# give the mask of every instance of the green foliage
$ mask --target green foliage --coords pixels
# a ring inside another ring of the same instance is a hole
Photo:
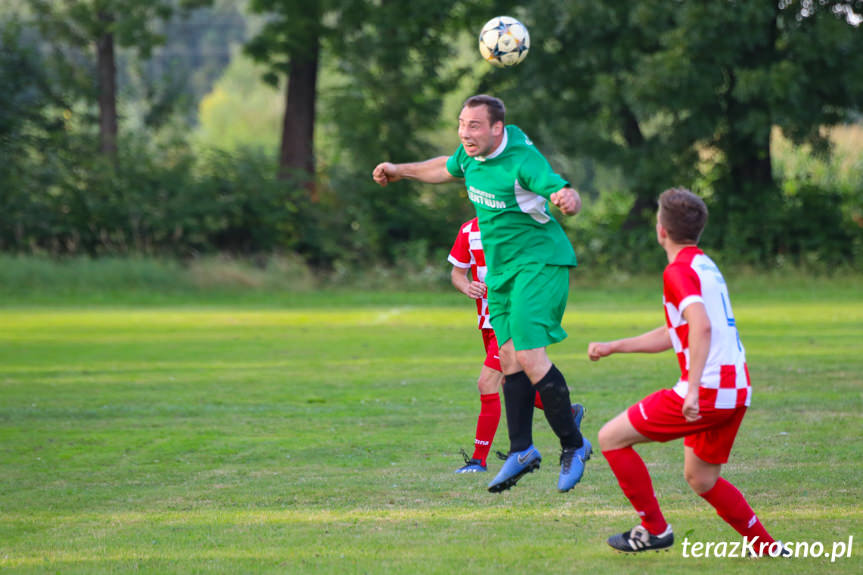
[[[151,25],[152,21],[169,19],[176,10],[188,11],[211,4],[213,0],[152,0],[144,3],[134,0],[68,0],[60,3],[49,0],[26,0],[47,37],[81,48],[85,47],[101,35],[107,33],[113,34],[119,45],[134,48],[144,57],[149,57],[155,47],[165,41],[162,35],[155,31]]]
[[[272,153],[279,147],[279,128],[283,114],[284,96],[270,86],[259,81],[261,68],[253,63],[250,58],[235,50],[230,64],[208,94],[200,101],[197,127],[193,137],[194,147],[215,148],[226,150],[257,147]]]
[[[816,142],[819,127],[848,119],[863,101],[863,34],[846,19],[846,8],[860,10],[860,2],[668,2],[657,0],[632,5],[619,2],[534,2],[522,12],[529,28],[546,32],[546,42],[537,42],[528,62],[512,72],[490,73],[483,85],[496,88],[509,102],[514,117],[522,118],[541,144],[565,154],[588,158],[625,173],[627,189],[635,194],[635,202],[626,222],[646,227],[657,194],[671,185],[691,185],[706,174],[714,201],[713,221],[733,248],[756,253],[764,262],[775,252],[779,221],[763,221],[782,197],[771,173],[770,131],[777,123],[794,138]],[[576,182],[592,192],[591,181]],[[530,86],[530,98],[523,97],[525,86]]]
[[[321,37],[330,59],[325,71],[328,75],[327,86],[319,91],[318,115],[326,121],[323,138],[329,146],[318,153],[322,164],[328,164],[326,178],[318,188],[324,204],[341,210],[326,229],[341,232],[340,254],[325,244],[306,253],[316,262],[338,259],[343,263],[370,262],[381,259],[391,263],[400,257],[401,246],[440,246],[451,241],[452,230],[468,216],[462,199],[456,194],[439,194],[408,184],[380,189],[369,178],[370,169],[381,160],[410,161],[455,150],[442,151],[431,149],[426,136],[437,127],[444,97],[462,71],[446,65],[453,56],[457,21],[463,13],[465,2],[399,1],[380,5],[368,1],[303,3],[290,1],[256,0],[249,5],[253,11],[270,11],[273,17],[246,46],[247,53],[270,68],[266,80],[277,83],[290,69],[292,59],[301,58],[307,36]]]
[[[250,0],[249,9],[252,13],[267,14],[269,18],[254,37],[247,42],[245,50],[255,61],[268,64],[269,71],[263,78],[272,85],[278,85],[290,70],[291,59],[300,56],[305,56],[313,41],[323,34],[331,34],[336,32],[324,23],[321,16],[331,10],[342,9],[347,11],[362,2],[333,2],[326,0]]]
[[[245,40],[248,29],[256,24],[242,13],[242,3],[217,0],[212,7],[203,7],[190,12],[185,11],[166,20],[151,21],[151,27],[165,40],[154,48],[150,57],[141,59],[133,50],[121,49],[118,55],[118,85],[121,90],[121,98],[131,110],[126,111],[127,122],[134,120],[146,129],[158,129],[178,115],[188,124],[194,124],[198,116],[198,103],[212,89],[234,57],[237,46]]]
[[[44,44],[51,47],[53,58],[45,61],[48,69],[53,70],[65,86],[73,88],[79,97],[88,101],[95,101],[98,85],[93,47],[102,36],[111,35],[118,47],[129,49],[145,60],[152,55],[154,49],[164,43],[165,39],[155,24],[169,20],[177,11],[186,14],[190,11],[211,4],[213,0],[157,0],[146,2],[134,0],[71,0],[60,2],[49,0],[25,0],[33,21]]]
[[[686,93],[693,99],[701,94],[689,79],[688,74],[702,78],[692,70],[674,32],[675,18],[682,9],[678,4],[659,1],[640,3],[635,9],[625,2],[535,2],[523,11],[523,18],[536,39],[528,61],[506,76],[497,71],[491,72],[484,81],[485,85],[503,95],[509,106],[512,118],[532,134],[546,153],[584,158],[625,175],[625,187],[637,197],[653,198],[670,183],[691,180],[695,174],[693,144],[710,136],[710,124],[691,122],[694,115],[686,112],[680,101]],[[595,181],[582,177],[572,182],[587,192],[611,192],[607,189],[597,190]],[[527,86],[531,97],[523,97]]]
[[[425,242],[428,246],[450,247],[455,229],[471,214],[461,185],[436,190],[409,182],[380,188],[369,177],[370,170],[381,161],[406,162],[452,153],[457,146],[454,121],[447,118],[445,124],[451,131],[450,143],[446,149],[433,148],[428,136],[438,128],[445,95],[456,83],[463,69],[447,65],[456,55],[458,24],[465,8],[463,2],[405,1],[378,7],[369,5],[362,19],[364,26],[353,26],[351,20],[344,19],[342,33],[333,44],[337,59],[337,77],[321,97],[323,113],[333,122],[336,136],[333,141],[340,162],[333,175],[333,186],[338,194],[350,193],[346,201],[354,227],[364,231],[365,252],[381,254],[388,261],[396,260],[400,246]]]
[[[780,254],[791,259],[793,264],[830,269],[842,262],[859,262],[863,252],[863,189],[860,185],[860,178],[863,171],[863,130],[859,125],[839,126],[821,136],[831,152],[815,149],[810,145],[795,146],[785,138],[775,137],[773,147],[777,177],[783,182],[783,197],[781,203],[783,237],[780,246]]]
[[[582,212],[574,218],[558,217],[563,223],[572,242],[579,262],[576,272],[576,276],[592,278],[617,275],[623,273],[655,273],[663,268],[666,263],[665,254],[657,244],[655,235],[647,230],[626,234],[620,232],[627,217],[633,201],[632,193],[619,192],[603,194],[594,199],[585,198]]]
[[[0,249],[24,253],[166,254],[298,252],[311,265],[348,277],[362,275],[360,268],[404,264],[421,278],[429,261],[434,268],[451,244],[454,229],[473,212],[460,185],[428,187],[406,181],[379,189],[368,176],[379,160],[412,161],[452,152],[457,144],[452,110],[471,92],[488,91],[505,97],[511,122],[521,125],[585,197],[585,212],[566,223],[582,265],[580,272],[652,269],[658,263],[650,226],[656,194],[670,185],[687,185],[708,199],[712,216],[705,236],[706,246],[743,262],[825,269],[858,264],[863,254],[863,214],[861,142],[839,157],[822,127],[842,121],[855,122],[863,105],[863,39],[847,10],[861,13],[862,2],[645,2],[481,1],[335,1],[253,0],[247,4],[218,1],[211,30],[194,11],[188,29],[169,16],[199,3],[22,0],[28,24],[15,23],[16,6],[1,6],[0,103]],[[317,203],[276,178],[276,149],[284,99],[258,81],[263,70],[282,80],[308,32],[318,32],[322,38],[321,71],[316,110]],[[97,160],[92,49],[93,33],[105,30],[97,8],[109,8],[121,16],[112,27],[120,46],[120,110],[124,138],[115,165]],[[491,14],[516,15],[531,28],[532,55],[518,68],[496,71],[476,56],[475,31]],[[224,67],[231,43],[243,39],[248,28],[253,39],[244,49],[265,65],[257,69],[235,54],[230,69],[201,102],[198,128],[186,113]],[[796,147],[791,151],[772,140],[769,132],[777,125]]]
[[[17,180],[17,194],[3,194],[9,218],[0,219],[0,243],[6,250],[44,252],[54,254],[170,254],[184,256],[216,251],[243,253],[293,249],[297,246],[303,224],[303,194],[290,184],[273,178],[272,156],[253,150],[242,150],[233,154],[217,151],[195,157],[184,145],[156,149],[146,142],[126,141],[114,163],[105,161],[85,146],[70,139],[64,153],[41,156],[41,169],[32,168],[27,178]]]
[[[828,269],[852,258],[854,245],[852,233],[842,214],[841,194],[834,190],[826,190],[810,185],[795,186],[791,182],[786,187],[782,210],[781,229],[783,233],[779,241],[778,252],[783,255],[787,254],[795,264],[801,264],[803,258],[815,260]]]

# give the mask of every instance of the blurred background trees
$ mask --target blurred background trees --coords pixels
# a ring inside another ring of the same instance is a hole
[[[9,0],[0,9],[0,250],[15,253],[193,256],[210,253],[253,254],[294,253],[320,269],[427,261],[448,250],[455,226],[473,213],[461,186],[430,187],[408,182],[380,189],[370,181],[370,171],[379,160],[410,161],[453,152],[458,144],[454,123],[464,97],[480,91],[503,97],[510,122],[520,125],[585,197],[585,213],[565,223],[585,267],[633,271],[658,265],[650,232],[657,193],[673,185],[689,186],[709,200],[712,218],[703,241],[739,262],[757,265],[854,266],[863,256],[863,1],[777,0],[772,2],[614,1],[373,0],[162,0],[144,3],[121,0]],[[478,57],[474,34],[490,16],[506,13],[521,19],[532,33],[531,55],[516,69],[494,70]]]

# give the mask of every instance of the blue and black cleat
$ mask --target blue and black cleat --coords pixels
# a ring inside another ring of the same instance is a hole
[[[522,476],[535,470],[539,469],[541,460],[541,453],[532,445],[523,451],[513,452],[509,453],[503,466],[498,474],[488,486],[488,490],[493,493],[497,493],[508,489],[515,485]]]

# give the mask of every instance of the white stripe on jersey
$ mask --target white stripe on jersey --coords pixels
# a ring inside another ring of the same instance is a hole
[[[550,217],[546,210],[546,198],[523,188],[516,179],[514,185],[515,196],[520,209],[540,224],[544,224],[550,221]]]
[[[471,266],[471,264],[458,261],[453,255],[449,255],[447,259],[449,263],[461,269],[469,269]]]
[[[692,295],[687,297],[680,303],[679,312],[682,315],[685,309],[690,305],[694,303],[704,303],[704,299],[700,296],[696,295]]]

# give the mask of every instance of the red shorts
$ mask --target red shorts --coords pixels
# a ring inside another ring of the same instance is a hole
[[[502,371],[499,355],[499,348],[495,333],[492,329],[481,329],[484,344],[486,352],[486,358],[483,364],[497,371]]]
[[[694,422],[687,422],[682,413],[683,399],[673,389],[663,389],[649,395],[628,409],[628,418],[638,432],[656,442],[665,442],[684,437],[684,445],[692,448],[696,456],[711,464],[723,464],[727,462],[734,441],[747,408],[719,409],[702,403],[699,408],[700,419]]]

